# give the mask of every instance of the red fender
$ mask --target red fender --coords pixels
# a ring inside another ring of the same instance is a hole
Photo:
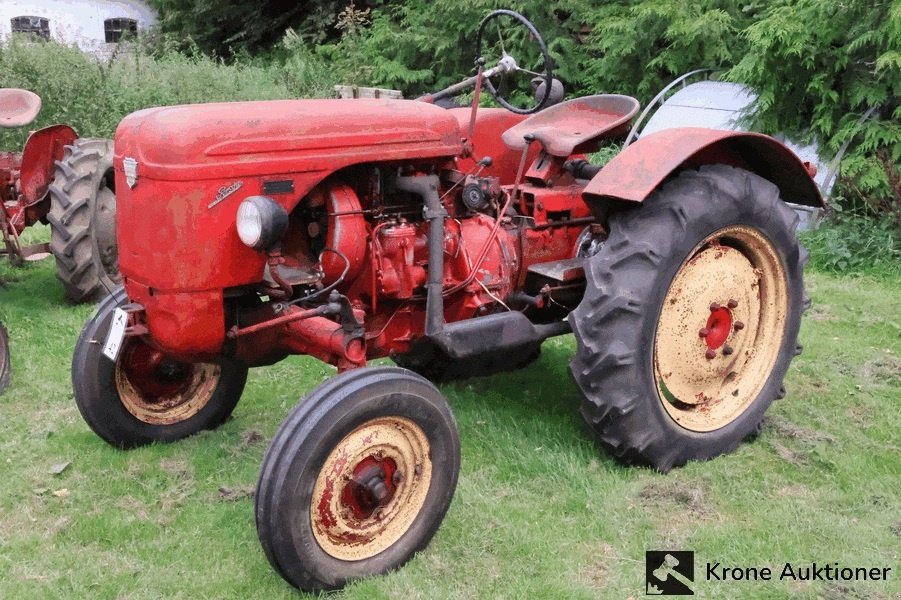
[[[20,177],[21,191],[27,206],[34,204],[42,200],[46,194],[54,176],[55,162],[62,159],[65,146],[73,144],[77,136],[74,129],[66,125],[53,125],[31,133],[27,140],[22,153]]]
[[[662,131],[643,137],[612,159],[589,183],[581,194],[587,204],[617,200],[642,203],[674,171],[706,164],[727,164],[747,169],[774,183],[780,190],[783,200],[797,204],[816,207],[825,206],[822,196],[804,164],[793,152],[776,140],[763,134],[698,128],[676,128]]]

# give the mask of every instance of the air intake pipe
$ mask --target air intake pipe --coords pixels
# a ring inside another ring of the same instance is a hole
[[[443,285],[445,220],[448,214],[441,201],[438,191],[439,179],[437,175],[399,176],[394,180],[397,189],[415,194],[421,197],[424,203],[423,215],[429,224],[428,239],[428,274],[426,286],[427,296],[425,334],[430,337],[440,334],[444,326]]]

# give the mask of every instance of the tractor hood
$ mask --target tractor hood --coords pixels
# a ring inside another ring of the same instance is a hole
[[[120,123],[116,133],[116,170],[122,173],[122,160],[126,157],[137,161],[137,178],[180,181],[293,173],[330,172],[352,164],[375,161],[422,159],[457,156],[461,149],[461,135],[457,119],[449,112],[433,105],[411,100],[356,99],[352,100],[327,99],[323,100],[287,100],[199,104],[146,109],[131,114]]]

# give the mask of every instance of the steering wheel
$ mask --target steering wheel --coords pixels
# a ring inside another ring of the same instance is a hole
[[[539,111],[545,106],[551,94],[553,78],[553,63],[542,36],[531,22],[522,15],[512,10],[500,9],[490,13],[480,22],[476,42],[476,51],[480,61],[486,60],[483,49],[494,54],[499,52],[500,56],[495,66],[483,71],[484,85],[499,104],[516,114],[531,114]],[[533,106],[526,108],[515,107],[510,101],[511,97],[506,88],[510,85],[511,76],[520,75],[521,80],[527,80],[522,74],[529,75],[529,87],[544,82],[544,94]],[[533,42],[530,47],[523,48],[522,62],[533,69],[523,68],[509,51],[500,25],[503,19],[509,27],[511,19],[516,29],[506,36],[506,42],[513,41],[522,36]],[[499,78],[497,85],[492,80],[493,76]]]

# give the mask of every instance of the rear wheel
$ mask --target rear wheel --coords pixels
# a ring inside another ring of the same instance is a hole
[[[116,221],[115,187],[113,173],[113,140],[95,139],[78,139],[71,146],[67,146],[62,160],[57,162],[54,181],[50,188],[51,206],[47,218],[51,226],[51,250],[56,260],[57,275],[64,285],[66,298],[74,302],[91,302],[97,300],[119,285]]]
[[[72,377],[76,403],[83,417],[93,431],[110,444],[125,448],[138,446],[157,441],[167,442],[181,439],[202,430],[215,428],[227,419],[238,402],[246,380],[247,368],[224,358],[212,363],[187,363],[172,358],[150,346],[137,337],[126,338],[115,364],[101,353],[115,308],[126,301],[125,293],[120,290],[101,302],[94,316],[87,322],[76,344],[72,367]]]
[[[271,565],[291,584],[305,591],[337,589],[352,579],[381,574],[400,566],[426,546],[437,530],[452,500],[460,465],[460,447],[456,423],[444,398],[430,382],[404,369],[387,367],[355,370],[338,375],[316,389],[294,409],[277,432],[265,456],[255,497],[258,535]]]
[[[584,396],[581,412],[605,446],[622,459],[648,463],[663,471],[695,459],[705,459],[733,450],[742,440],[758,431],[764,412],[781,391],[782,382],[796,349],[800,317],[805,303],[802,275],[806,254],[795,239],[796,214],[780,199],[778,189],[771,183],[744,170],[719,165],[684,172],[637,208],[610,217],[610,238],[586,268],[587,289],[582,302],[571,317],[579,348],[570,368]]]

